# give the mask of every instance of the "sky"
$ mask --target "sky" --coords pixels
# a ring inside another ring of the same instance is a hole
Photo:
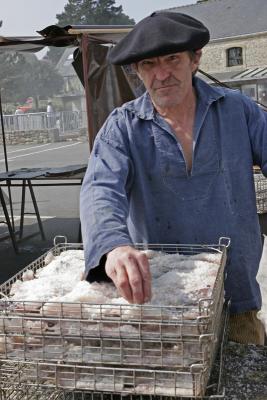
[[[32,36],[39,35],[35,32],[55,23],[56,23],[56,14],[60,13],[64,10],[64,6],[68,3],[68,0],[0,0],[0,20],[3,20],[3,24],[0,30],[0,35],[5,36]],[[156,10],[163,9],[190,4],[194,4],[198,0],[116,0],[116,5],[122,5],[124,13],[126,14],[137,22],[151,13]]]

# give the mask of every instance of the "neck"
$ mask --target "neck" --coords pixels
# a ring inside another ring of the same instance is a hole
[[[167,107],[161,107],[157,105],[152,101],[155,108],[158,113],[165,119],[174,120],[182,122],[195,113],[196,101],[196,95],[195,90],[192,86],[192,88],[185,98],[184,98],[182,102],[173,106]]]

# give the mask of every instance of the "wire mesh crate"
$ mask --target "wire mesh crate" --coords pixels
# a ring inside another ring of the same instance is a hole
[[[46,336],[48,335],[31,336],[27,333],[20,335],[16,335],[7,332],[11,330],[7,328],[3,337],[5,341],[2,345],[2,358],[17,359],[26,360],[63,361],[75,363],[86,363],[128,365],[141,365],[153,367],[161,366],[178,367],[185,367],[195,363],[209,363],[212,356],[213,348],[213,344],[216,343],[218,328],[211,334],[201,335],[191,338],[154,340],[136,339],[91,338],[79,336]],[[218,308],[218,316],[221,312]]]
[[[7,390],[11,387],[16,390],[20,388],[31,386],[46,389],[63,390],[66,392],[75,390],[82,391],[105,392],[110,393],[143,395],[183,397],[187,398],[192,397],[196,398],[203,396],[209,376],[208,368],[192,367],[186,371],[118,368],[110,367],[98,367],[50,363],[20,362],[17,366],[16,380],[14,383],[14,366],[12,361],[6,361],[0,372],[1,383],[4,381],[3,390]]]
[[[7,360],[0,363],[0,400],[116,400],[169,400],[220,399],[224,399],[224,391],[221,386],[223,370],[223,352],[227,333],[228,308],[224,307],[221,323],[222,327],[221,331],[222,335],[219,342],[219,350],[214,369],[209,380],[210,373],[209,368],[204,368],[198,365],[183,370],[167,371],[163,370],[119,368],[90,367],[57,363],[20,362]]]
[[[205,245],[161,246],[160,250],[191,255],[208,252],[213,252],[220,255],[220,263],[214,286],[210,298],[203,298],[189,306],[159,306],[107,305],[76,303],[55,303],[52,315],[48,316],[41,311],[44,304],[39,302],[22,302],[3,299],[0,304],[0,349],[3,360],[12,359],[15,361],[5,361],[5,368],[1,370],[0,381],[5,383],[4,391],[11,385],[30,385],[34,387],[68,391],[84,390],[131,395],[172,396],[196,397],[204,395],[218,338],[224,290],[223,286],[227,244],[222,239],[218,245],[210,246]],[[12,285],[27,270],[35,271],[44,265],[45,254],[1,287],[2,295],[7,296]],[[79,245],[63,243],[52,248],[53,254],[59,254],[64,250],[81,248]],[[14,366],[19,369],[14,382]]]
[[[69,392],[61,391],[50,391],[46,389],[44,390],[41,389],[35,390],[28,389],[24,390],[17,390],[11,389],[6,391],[0,391],[0,400],[166,400],[166,396],[140,395],[121,395],[110,393],[85,392],[81,391],[73,391]],[[211,400],[213,399],[224,400],[225,398],[224,394],[220,395],[213,395],[209,396],[201,397],[202,400]],[[180,400],[186,399],[187,400],[193,400],[197,398],[183,398],[179,397]],[[177,397],[168,397],[168,400],[177,400]]]
[[[146,327],[145,323],[139,322],[139,330],[137,338],[131,337],[128,329],[128,337],[124,338],[111,337],[101,337],[101,331],[88,336],[84,332],[80,336],[75,328],[73,336],[68,328],[78,321],[70,319],[62,320],[61,329],[55,331],[54,325],[58,323],[57,320],[41,318],[30,319],[23,317],[5,316],[1,319],[2,329],[1,357],[7,359],[12,359],[44,361],[63,361],[77,363],[86,363],[147,366],[154,367],[187,367],[193,364],[210,364],[220,331],[220,317],[224,298],[222,289],[220,296],[220,302],[216,310],[213,333],[185,335],[177,338],[177,323],[171,325],[169,321],[152,322],[148,329],[152,330],[156,325],[157,331],[166,329],[166,333],[151,339],[147,335],[143,338],[140,331]],[[83,320],[82,324],[86,324],[87,320]],[[32,324],[29,330],[29,323]],[[81,324],[81,320],[77,322]]]
[[[193,255],[210,252],[220,255],[220,263],[213,290],[210,298],[200,298],[196,303],[189,306],[165,306],[106,305],[82,303],[61,303],[55,302],[50,304],[49,317],[44,310],[44,303],[15,301],[2,299],[0,303],[0,359],[10,359],[44,361],[64,361],[70,363],[98,364],[127,366],[129,365],[173,368],[188,367],[195,364],[210,365],[219,332],[219,324],[224,298],[224,269],[226,258],[226,250],[229,240],[221,239],[218,245],[150,245],[145,247],[172,253],[178,252],[185,255]],[[47,253],[46,253],[0,287],[2,294],[7,296],[13,283],[22,277],[25,271],[30,270],[34,272],[43,266]],[[53,254],[58,255],[63,251],[71,249],[82,249],[81,245],[62,243],[50,250]],[[144,245],[136,245],[138,249],[143,249]]]
[[[256,199],[257,211],[259,214],[266,213],[267,211],[267,178],[262,174],[260,169],[258,169],[254,168],[254,180],[256,195]]]
[[[78,391],[66,392],[62,391],[50,392],[46,390],[38,390],[32,391],[28,389],[27,391],[20,391],[11,389],[12,390],[0,392],[0,400],[166,400],[166,397],[162,396],[144,395],[121,395],[109,393],[105,393],[85,392]],[[200,398],[209,400],[214,399],[222,400],[225,399],[224,395],[214,395]],[[168,397],[168,400],[177,400],[177,397]],[[186,400],[193,400],[196,398],[186,398]],[[181,396],[178,398],[182,400]]]

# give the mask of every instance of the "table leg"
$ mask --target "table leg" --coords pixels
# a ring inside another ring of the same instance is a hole
[[[21,204],[20,222],[19,237],[21,239],[23,235],[24,220],[25,206],[25,198],[26,182],[27,181],[23,180],[22,187]]]
[[[38,207],[34,193],[32,185],[30,180],[27,180],[28,185],[30,192],[33,204],[36,216],[38,223],[42,238],[43,240],[47,239],[45,237],[45,234],[43,228],[42,222],[40,216]]]
[[[16,253],[18,253],[18,249],[15,236],[15,233],[12,227],[9,216],[5,201],[2,190],[0,187],[0,200],[3,210],[5,218],[7,224],[13,247]]]

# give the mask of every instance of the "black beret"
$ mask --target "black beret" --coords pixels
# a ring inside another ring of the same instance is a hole
[[[135,25],[133,29],[114,47],[110,51],[108,55],[108,59],[112,64],[123,65],[137,62],[143,59],[190,50],[195,50],[200,49],[208,43],[210,37],[208,29],[199,21],[192,17],[181,13],[169,12],[155,12],[145,18]]]

